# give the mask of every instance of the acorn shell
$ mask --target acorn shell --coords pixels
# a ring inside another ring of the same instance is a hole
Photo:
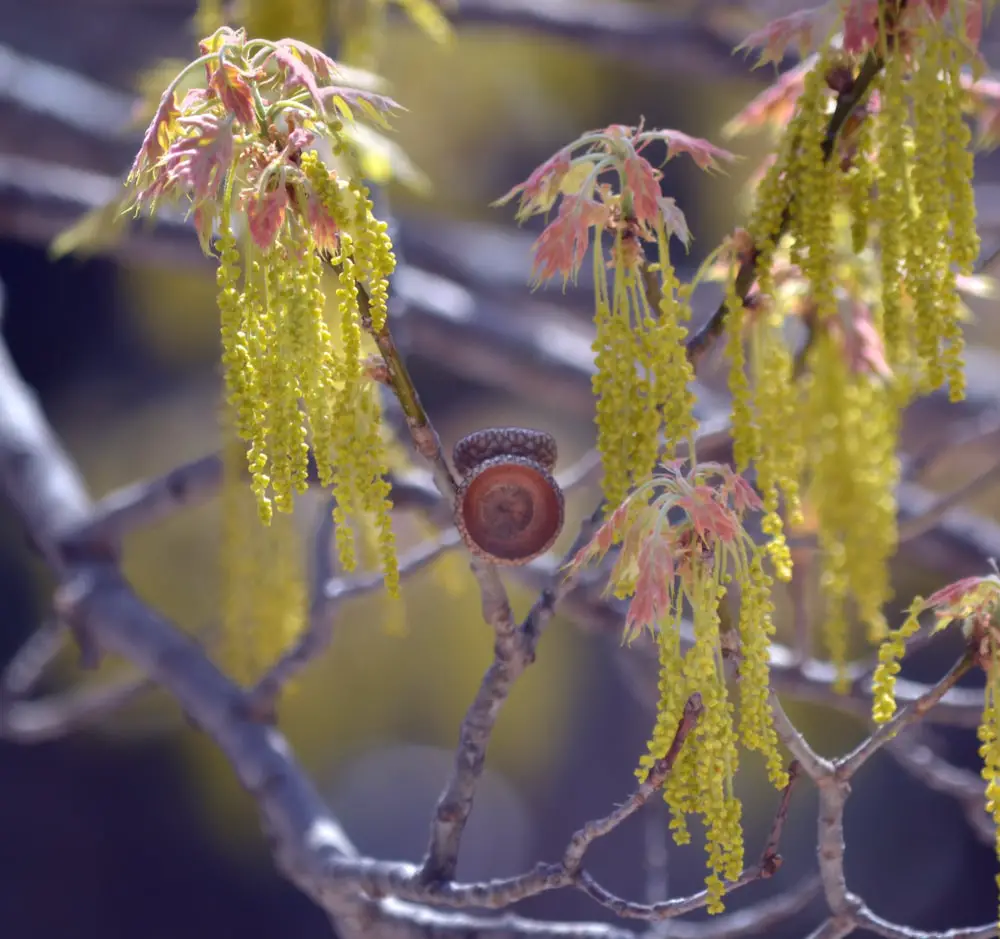
[[[482,461],[466,476],[458,490],[455,515],[455,523],[465,544],[474,555],[489,563],[511,566],[522,565],[543,554],[553,545],[564,524],[564,496],[558,484],[546,467],[527,457],[503,455]]]
[[[541,431],[517,427],[489,428],[472,433],[456,442],[453,452],[453,460],[457,473],[463,477],[467,475],[481,463],[500,456],[524,457],[537,463],[544,469],[550,472],[555,468],[558,454],[556,442],[551,434]]]

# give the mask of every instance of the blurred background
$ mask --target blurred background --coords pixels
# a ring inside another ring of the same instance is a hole
[[[422,188],[387,187],[405,265],[395,284],[403,303],[399,329],[418,386],[446,444],[479,427],[513,422],[554,432],[565,469],[592,444],[586,289],[526,291],[533,230],[488,205],[561,146],[591,127],[644,120],[723,143],[720,127],[774,77],[730,52],[749,30],[799,4],[792,2],[475,0],[457,4],[455,43],[439,46],[401,16],[392,18],[379,68],[406,109],[393,138],[425,180]],[[192,57],[194,3],[183,0],[0,0],[0,264],[4,339],[96,496],[217,449],[218,332],[212,268],[184,226],[134,227],[90,256],[50,257],[52,238],[115,195],[142,133],[135,102],[142,88],[163,86],[162,59]],[[28,745],[0,742],[0,935],[5,939],[307,938],[329,935],[326,917],[275,873],[252,804],[219,754],[163,695],[151,694],[101,725],[66,739]],[[459,723],[491,656],[491,640],[464,560],[447,556],[405,585],[403,606],[374,597],[346,605],[337,618],[335,642],[282,706],[281,725],[361,852],[384,858],[418,861],[424,849],[432,806],[450,768]],[[639,652],[622,652],[616,627],[586,628],[560,616],[502,714],[464,846],[459,873],[463,879],[509,875],[560,854],[570,832],[626,797],[651,726],[649,661]],[[885,753],[864,770],[847,816],[849,883],[882,915],[922,930],[969,925],[995,917],[995,859],[957,801],[918,782]],[[915,405],[903,441],[912,452],[935,454],[909,498],[957,488],[1000,460],[998,432],[960,435],[954,428],[993,426],[1000,394],[995,302],[976,303],[968,403],[949,410],[936,397]],[[142,597],[191,631],[206,633],[218,619],[218,508],[212,503],[135,534],[126,544],[126,571]],[[702,847],[674,848],[648,872],[665,843],[666,815],[656,806],[594,848],[592,873],[611,889],[637,901],[660,890],[676,896],[699,890],[704,876]],[[1000,496],[982,486],[965,515],[951,515],[912,544],[897,566],[900,603],[964,574],[982,573],[999,540]],[[690,271],[742,217],[741,188],[765,149],[752,137],[733,144],[745,159],[727,176],[705,177],[681,160],[669,165],[664,186],[686,212],[695,247],[674,262]],[[48,615],[52,581],[0,506],[0,663],[7,661]],[[786,889],[815,870],[815,797],[804,784],[796,794],[782,847],[786,863],[779,876],[732,896],[731,910]],[[821,753],[839,754],[866,735],[864,720],[790,699],[789,709]],[[749,862],[761,848],[777,799],[752,758],[742,775]],[[525,915],[596,920],[608,918],[581,895],[562,891],[523,905]],[[926,737],[939,755],[977,772],[974,731],[941,728]],[[981,214],[987,250],[996,224],[997,160],[979,159]],[[946,637],[915,656],[906,674],[932,680],[953,660],[957,647]],[[67,652],[46,688],[94,679]],[[772,931],[776,937],[803,935],[817,922],[821,907],[810,907]],[[594,505],[596,489],[574,493],[567,530]],[[509,578],[517,614],[531,604],[532,590]],[[720,385],[708,374],[702,407],[709,416]],[[708,292],[695,305],[704,316],[715,298]]]

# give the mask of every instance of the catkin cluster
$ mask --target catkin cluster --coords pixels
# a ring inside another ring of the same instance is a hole
[[[760,510],[760,501],[746,482],[727,468],[706,463],[684,472],[677,460],[637,488],[598,531],[593,541],[573,560],[575,566],[601,557],[616,544],[621,544],[610,577],[610,590],[630,600],[626,620],[626,640],[648,629],[657,645],[659,660],[659,700],[654,730],[636,773],[642,780],[671,747],[686,700],[697,691],[704,705],[703,715],[685,742],[663,787],[664,798],[671,810],[671,828],[676,844],[689,843],[688,817],[699,816],[706,831],[708,910],[720,913],[727,883],[736,879],[743,869],[744,851],[740,801],[733,790],[742,747],[765,755],[770,780],[779,788],[788,783],[769,706],[770,645],[774,635],[771,580],[764,567],[764,554],[744,528],[746,512]],[[739,616],[735,629],[724,629],[719,609],[738,596]],[[729,682],[729,661],[737,664],[739,717]],[[685,633],[689,621],[694,636]]]
[[[650,477],[659,459],[672,456],[677,443],[688,440],[694,429],[692,382],[693,371],[682,346],[690,311],[669,260],[666,234],[661,225],[657,233],[661,262],[648,269],[625,247],[620,233],[612,245],[608,264],[600,247],[594,247],[595,307],[595,337],[593,343],[596,373],[591,381],[596,400],[597,446],[602,456],[604,496],[610,506],[620,505],[634,486]],[[655,279],[658,302],[652,307],[647,277]]]
[[[954,400],[964,393],[959,275],[970,273],[979,249],[972,190],[971,133],[962,114],[961,69],[969,60],[969,47],[946,21],[929,19],[911,24],[904,45],[883,30],[884,67],[848,116],[837,111],[848,73],[855,82],[860,62],[830,45],[820,52],[801,83],[793,117],[782,130],[775,159],[757,185],[751,234],[757,255],[758,292],[748,309],[731,288],[728,304],[734,434],[739,464],[754,466],[767,513],[764,523],[777,576],[786,579],[792,571],[785,528],[818,541],[825,612],[823,634],[830,656],[841,669],[849,657],[850,621],[860,619],[872,640],[885,634],[884,605],[892,597],[887,566],[897,544],[895,491],[900,473],[896,453],[900,410],[916,396],[947,385]],[[805,326],[807,338],[798,348],[789,340],[788,325],[795,318]]]
[[[349,519],[352,513],[370,513],[378,522],[382,564],[391,593],[398,584],[378,391],[362,368],[362,317],[375,332],[385,325],[388,277],[394,260],[384,223],[375,219],[366,189],[342,185],[312,152],[302,154],[300,166],[314,198],[337,227],[336,253],[327,262],[336,272],[336,337],[330,331],[323,277],[325,264],[313,232],[290,214],[267,251],[248,243],[242,259],[232,232],[224,232],[220,239],[218,278],[226,384],[239,435],[246,444],[251,483],[262,522],[270,523],[273,510],[291,512],[294,494],[308,488],[311,451],[320,485],[331,486],[336,500],[337,540],[341,563],[347,571],[355,568],[354,534]]]

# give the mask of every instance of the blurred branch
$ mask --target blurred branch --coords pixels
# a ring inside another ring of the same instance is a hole
[[[65,642],[66,634],[64,626],[57,619],[48,619],[35,631],[15,654],[0,675],[0,699],[11,700],[27,696],[40,680],[45,671],[60,652]]]
[[[970,827],[983,844],[993,847],[997,838],[992,820],[986,811],[985,784],[981,775],[952,765],[941,757],[922,739],[923,735],[911,730],[888,743],[886,749],[901,767],[930,789],[955,799],[962,808]]]
[[[904,520],[899,526],[898,536],[900,543],[905,543],[932,529],[952,509],[969,499],[973,498],[994,486],[1000,479],[1000,460],[973,479],[944,495],[918,513]]]
[[[18,700],[6,699],[0,694],[0,737],[21,743],[42,743],[57,739],[98,721],[119,710],[155,686],[145,675],[124,677],[100,686],[76,688],[65,692],[52,694],[37,700]]]
[[[645,67],[702,79],[717,79],[729,76],[746,76],[746,66],[732,54],[732,47],[694,16],[672,15],[655,7],[616,3],[604,0],[459,0],[456,11],[449,13],[449,19],[458,27],[494,27],[507,28],[568,42]]]
[[[933,931],[917,930],[891,923],[881,918],[863,906],[857,913],[857,925],[887,939],[985,939],[998,935],[998,926],[995,922],[976,927],[960,928],[941,931]]]

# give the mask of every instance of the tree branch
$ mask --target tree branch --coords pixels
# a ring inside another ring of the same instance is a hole
[[[897,712],[891,720],[877,727],[871,735],[849,754],[835,761],[836,772],[839,778],[849,780],[868,760],[879,749],[898,734],[903,729],[925,716],[930,710],[942,701],[947,692],[955,686],[960,679],[972,669],[975,661],[972,651],[968,651],[938,682]]]

